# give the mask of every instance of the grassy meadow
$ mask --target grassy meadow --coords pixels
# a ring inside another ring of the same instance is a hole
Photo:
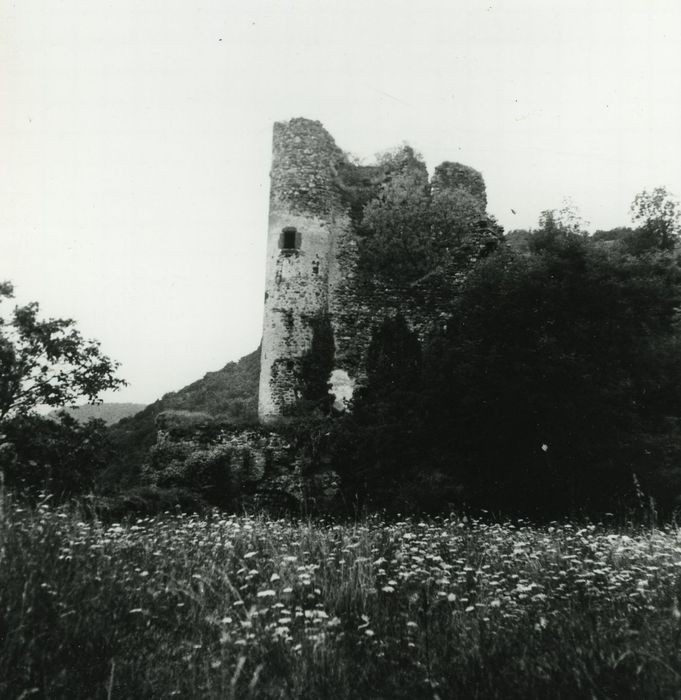
[[[456,518],[392,521],[371,518],[358,523],[304,522],[215,514],[207,516],[167,515],[114,525],[81,519],[76,511],[43,505],[31,509],[9,501],[0,524],[0,697],[7,699],[46,698],[441,698],[681,698],[681,615],[678,602],[681,578],[681,532],[674,528],[650,530],[617,529],[600,525],[493,523]]]

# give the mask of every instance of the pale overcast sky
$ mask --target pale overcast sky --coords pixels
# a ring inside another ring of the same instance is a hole
[[[14,281],[19,301],[38,300],[47,315],[75,317],[83,334],[100,340],[106,353],[120,361],[130,386],[106,400],[150,402],[257,348],[261,331],[272,122],[298,116],[321,120],[341,147],[370,162],[376,152],[407,141],[423,154],[430,170],[443,160],[457,160],[483,171],[491,211],[507,229],[535,226],[539,212],[571,198],[593,229],[629,224],[628,205],[639,190],[662,184],[681,196],[681,4],[676,0],[507,0],[487,3],[482,0],[243,0],[237,3],[226,0],[0,0],[0,278]]]

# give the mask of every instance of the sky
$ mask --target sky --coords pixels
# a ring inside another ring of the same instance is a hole
[[[592,230],[630,224],[629,206],[636,193],[660,185],[681,196],[681,2],[661,0],[419,0],[193,0],[0,0],[0,278],[14,282],[18,303],[37,299],[45,316],[74,318],[84,336],[100,340],[104,352],[121,363],[120,373],[130,386],[104,399],[148,403],[256,349],[261,336],[272,124],[298,115],[322,121],[341,148],[370,163],[378,152],[407,142],[423,155],[430,170],[447,159],[480,169],[488,187],[488,210],[508,230],[535,226],[540,212],[572,201]]]

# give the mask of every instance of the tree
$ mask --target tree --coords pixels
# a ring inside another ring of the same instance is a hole
[[[566,234],[586,235],[586,228],[588,223],[581,215],[578,208],[570,198],[563,199],[563,206],[559,209],[545,210],[541,212],[539,220],[539,230],[548,230],[552,229],[560,231]]]
[[[120,388],[126,382],[115,376],[118,364],[102,353],[98,342],[84,339],[71,319],[39,319],[39,303],[33,302],[23,306],[16,306],[8,317],[0,315],[0,423],[12,418],[29,414],[38,406],[62,407],[83,398],[94,404],[101,391]],[[4,281],[0,286],[0,303],[14,297],[13,284]]]
[[[424,443],[420,438],[421,423],[418,398],[421,392],[421,348],[416,334],[411,331],[402,315],[394,318],[386,318],[373,331],[367,359],[367,382],[355,392],[351,404],[351,410],[334,424],[333,449],[336,456],[336,468],[341,475],[344,491],[351,500],[387,507],[399,500],[400,489],[408,484],[417,472]]]
[[[681,208],[678,200],[664,187],[657,187],[650,191],[644,190],[636,195],[630,209],[633,222],[640,226],[642,231],[651,244],[661,250],[672,250],[677,244],[681,230]]]
[[[430,237],[428,224],[430,200],[428,188],[428,175],[424,165],[409,148],[402,155],[399,166],[380,188],[379,194],[368,202],[364,208],[360,230],[363,235],[360,262],[360,271],[370,278],[377,276],[386,281],[394,283],[410,282],[420,277],[432,267],[434,246],[426,244]]]
[[[531,232],[527,241],[527,249],[534,253],[572,245],[579,245],[586,235],[585,229],[586,223],[580,215],[576,206],[567,199],[560,210],[552,209],[542,211],[539,218],[539,228]]]
[[[430,347],[425,357],[423,418],[429,430],[430,464],[450,470],[463,484],[466,501],[488,508],[551,515],[571,509],[614,508],[632,492],[632,470],[645,484],[662,483],[662,470],[676,467],[680,454],[671,441],[679,433],[673,422],[681,413],[681,264],[674,252],[637,257],[602,247],[579,235],[552,236],[544,228],[528,255],[505,249],[480,262],[465,282],[449,319],[446,336]],[[677,470],[675,485],[668,479],[659,493],[669,499],[679,487]]]

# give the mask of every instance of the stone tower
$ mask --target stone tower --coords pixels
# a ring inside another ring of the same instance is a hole
[[[343,154],[319,122],[298,118],[274,126],[267,254],[266,283],[259,397],[259,416],[262,423],[271,423],[281,416],[282,410],[299,396],[300,359],[311,344],[313,318],[328,311],[328,290],[335,235],[339,226],[347,225],[347,219],[335,181],[339,164],[343,161]]]

